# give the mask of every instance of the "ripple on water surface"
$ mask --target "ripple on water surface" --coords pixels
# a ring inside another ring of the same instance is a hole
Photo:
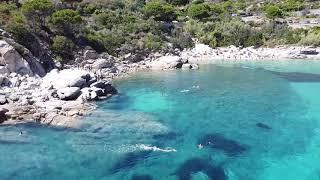
[[[201,67],[200,71],[177,71],[140,73],[127,79],[115,82],[121,93],[107,101],[99,102],[99,108],[89,116],[83,119],[83,128],[76,130],[61,130],[40,127],[14,126],[0,127],[0,179],[33,179],[37,177],[41,179],[112,179],[119,180],[156,179],[212,179],[216,180],[233,179],[260,180],[279,179],[319,179],[319,170],[318,164],[320,157],[314,153],[319,150],[320,139],[318,121],[320,119],[317,108],[309,108],[320,103],[320,99],[304,96],[305,91],[316,96],[320,89],[314,75],[288,74],[275,73],[261,69],[230,67],[222,67],[210,65]],[[306,78],[312,80],[312,88],[305,83]],[[21,138],[18,134],[21,130],[25,132]],[[306,166],[298,164],[303,162]]]

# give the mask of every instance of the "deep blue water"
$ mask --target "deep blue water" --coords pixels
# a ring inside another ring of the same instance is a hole
[[[62,129],[43,127],[32,124],[13,126],[0,126],[0,179],[73,179],[142,180],[146,179],[163,180],[186,180],[191,179],[238,180],[320,180],[320,96],[320,79],[316,72],[290,73],[290,64],[285,72],[277,68],[277,72],[254,67],[202,65],[200,71],[182,71],[148,72],[137,73],[132,77],[114,82],[121,94],[103,102],[99,102],[97,110],[80,121],[84,125],[79,129]],[[320,61],[317,65],[320,73]],[[23,131],[23,135],[19,136],[19,131]]]

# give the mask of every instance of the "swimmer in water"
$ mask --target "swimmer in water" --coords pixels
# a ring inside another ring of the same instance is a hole
[[[198,147],[198,149],[203,149],[203,145],[201,144],[199,144]]]
[[[21,130],[19,134],[20,136],[24,134],[23,133]]]

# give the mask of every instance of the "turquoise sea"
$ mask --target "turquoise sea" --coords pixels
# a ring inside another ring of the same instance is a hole
[[[233,64],[221,63],[214,65],[201,65],[200,70],[190,71],[141,72],[115,82],[120,94],[98,104],[98,108],[90,115],[80,120],[83,126],[78,129],[49,128],[30,123],[16,126],[4,125],[0,126],[0,180],[7,180],[61,180],[92,180],[96,179],[115,180],[203,180],[207,179],[216,180],[320,180],[320,61],[284,61],[280,63],[270,61],[261,63],[239,63]],[[23,134],[19,135],[20,130]]]

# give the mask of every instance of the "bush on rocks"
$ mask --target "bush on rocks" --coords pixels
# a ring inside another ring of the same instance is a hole
[[[57,55],[60,60],[61,63],[64,64],[66,63],[73,58],[73,52],[75,49],[75,44],[70,40],[64,36],[56,36],[53,40],[52,48],[51,48],[56,55]]]

